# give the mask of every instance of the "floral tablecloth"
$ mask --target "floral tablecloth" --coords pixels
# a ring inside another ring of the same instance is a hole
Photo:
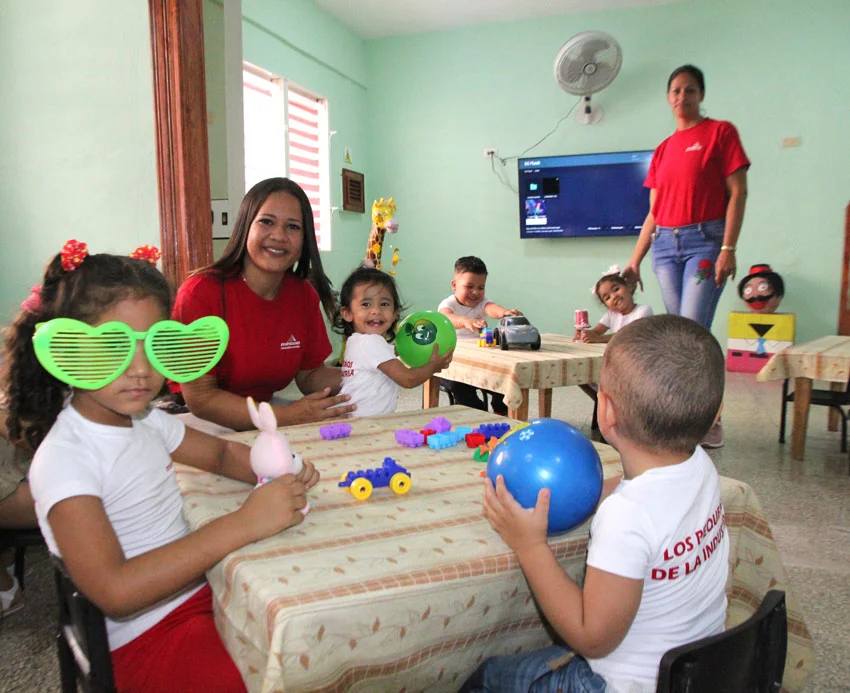
[[[585,344],[572,341],[572,336],[543,333],[541,350],[535,351],[521,348],[503,351],[497,347],[479,347],[476,340],[459,338],[452,362],[449,367],[437,374],[441,377],[504,394],[506,406],[512,409],[518,409],[522,403],[522,389],[545,389],[598,382],[606,344]]]
[[[793,345],[772,356],[755,378],[759,381],[802,377],[816,380],[834,382],[847,382],[850,377],[850,337],[833,335],[823,337],[812,341]]]
[[[252,692],[351,691],[455,691],[484,657],[540,647],[551,643],[515,558],[482,516],[482,464],[472,460],[472,451],[462,445],[441,450],[403,448],[394,441],[395,429],[421,429],[435,416],[447,417],[453,424],[475,426],[495,420],[484,412],[455,406],[350,421],[354,430],[349,438],[324,441],[316,424],[286,428],[291,445],[322,472],[322,480],[310,493],[311,510],[302,525],[232,553],[207,574],[215,596],[216,619],[226,645]],[[747,484],[723,477],[722,494],[731,541],[728,626],[748,618],[769,588],[786,590],[789,619],[789,641],[785,688],[798,692],[814,667],[812,642],[793,595],[789,592],[779,554],[755,494]],[[244,484],[177,465],[185,515],[193,529],[239,507],[251,489]],[[350,469],[378,467],[388,455],[410,471],[413,490],[400,497],[387,488],[376,489],[370,499],[360,502],[337,484],[341,476]],[[577,580],[584,575],[589,522],[550,540],[562,565]],[[618,454],[609,446],[597,445],[606,477],[621,473]],[[231,434],[234,439],[250,442],[257,432]]]

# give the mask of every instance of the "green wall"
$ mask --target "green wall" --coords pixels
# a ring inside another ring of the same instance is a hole
[[[400,226],[397,242],[403,251],[398,276],[403,295],[416,308],[435,307],[449,292],[453,260],[464,254],[480,254],[490,269],[488,292],[497,302],[521,308],[542,331],[569,331],[575,308],[588,308],[597,319],[603,311],[588,291],[608,265],[628,262],[635,239],[520,240],[517,197],[492,171],[482,149],[495,146],[503,157],[519,154],[550,131],[577,99],[561,91],[553,79],[554,56],[568,38],[589,28],[609,32],[622,44],[623,68],[611,86],[593,98],[606,109],[603,121],[595,126],[578,125],[571,116],[531,156],[653,148],[675,128],[665,97],[667,75],[677,65],[691,61],[705,70],[707,86],[705,108],[710,116],[730,120],[738,127],[752,164],[749,179],[750,195],[738,254],[739,276],[753,263],[768,262],[785,277],[788,294],[781,309],[798,312],[798,341],[836,331],[840,285],[844,215],[850,192],[850,139],[845,131],[850,102],[845,70],[850,61],[850,3],[817,0],[801,3],[796,0],[688,0],[651,7],[578,14],[369,41],[366,46],[369,81],[368,142],[374,184],[383,194],[396,196]],[[726,343],[727,312],[744,307],[733,287],[723,294],[713,332]],[[639,299],[664,312],[649,256],[642,267],[646,291]],[[782,137],[801,136],[800,148],[781,148]],[[516,160],[500,172],[516,187]]]
[[[227,163],[227,144],[225,88],[224,13],[221,2],[217,0],[203,0],[204,47],[206,100],[211,199],[228,199]]]
[[[148,6],[145,0],[57,2],[53,0],[0,0],[0,83],[3,95],[0,111],[0,208],[3,212],[0,264],[0,318],[4,323],[14,315],[30,286],[40,281],[46,263],[70,237],[87,242],[91,250],[126,253],[143,243],[159,244],[159,232]]]
[[[353,164],[345,166],[366,174],[367,213],[360,214],[338,210],[332,214],[332,251],[322,255],[326,271],[337,288],[364,256],[371,222],[369,212],[371,198],[390,195],[372,182],[370,174],[371,157],[368,150],[366,136],[367,98],[364,42],[308,0],[287,0],[286,4],[272,0],[252,0],[243,3],[243,54],[245,60],[279,76],[284,77],[329,100],[329,129],[338,131],[331,138],[330,180],[332,205],[341,207],[342,191],[341,175],[345,146],[353,152]]]

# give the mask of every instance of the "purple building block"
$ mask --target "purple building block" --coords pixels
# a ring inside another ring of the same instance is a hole
[[[425,436],[418,432],[408,429],[401,429],[396,431],[395,432],[395,438],[398,443],[407,447],[414,448],[422,446],[425,444]]]
[[[451,430],[453,424],[443,417],[436,417],[425,427],[433,430],[437,433],[443,433]]]
[[[329,440],[348,437],[352,430],[351,424],[341,423],[337,423],[320,427],[319,431],[322,439]]]

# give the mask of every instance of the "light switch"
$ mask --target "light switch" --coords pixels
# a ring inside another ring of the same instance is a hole
[[[782,148],[791,147],[797,147],[801,145],[801,139],[798,135],[793,137],[786,137],[782,139]]]

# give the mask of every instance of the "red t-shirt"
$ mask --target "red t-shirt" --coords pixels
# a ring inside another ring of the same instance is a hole
[[[321,312],[318,294],[310,283],[289,273],[285,275],[276,298],[268,301],[254,293],[240,275],[222,280],[213,273],[202,273],[189,278],[179,287],[172,315],[172,319],[188,324],[201,317],[211,315],[222,317],[227,323],[230,331],[228,346],[220,362],[211,372],[217,377],[219,387],[244,397],[250,396],[259,401],[269,401],[274,393],[290,384],[299,371],[313,369],[321,365],[332,351]],[[179,386],[172,384],[172,390],[179,391]]]
[[[657,226],[672,227],[725,218],[728,199],[725,179],[741,167],[747,167],[751,164],[743,149],[737,130],[731,123],[706,118],[699,124],[687,130],[676,131],[656,148],[644,186],[656,189],[656,199],[652,211]]]

